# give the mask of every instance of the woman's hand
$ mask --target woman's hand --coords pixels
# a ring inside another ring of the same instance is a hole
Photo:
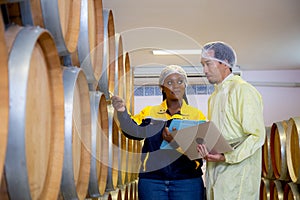
[[[120,97],[116,96],[112,96],[111,98],[113,107],[118,111],[120,112],[124,112],[125,110],[125,101]]]
[[[220,153],[213,154],[209,153],[205,145],[206,144],[198,144],[197,149],[201,158],[203,158],[208,161],[213,162],[225,162],[225,158],[224,154],[220,154]]]
[[[163,139],[170,143],[173,139],[172,135],[171,134],[168,129],[168,127],[165,127],[163,130],[162,135]]]

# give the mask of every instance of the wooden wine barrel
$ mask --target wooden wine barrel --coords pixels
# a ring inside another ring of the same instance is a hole
[[[109,128],[108,135],[108,173],[106,191],[109,192],[114,190],[117,188],[119,165],[119,155],[118,157],[119,151],[119,128],[114,117],[114,109],[110,101],[107,108],[108,112],[108,124]]]
[[[71,53],[69,61],[71,62],[71,65],[75,67],[76,65],[76,67],[80,67],[81,64],[80,63],[78,56],[78,48],[76,48],[75,52]],[[69,66],[69,65],[64,64],[64,65]]]
[[[271,127],[266,127],[266,134],[265,141],[263,146],[262,163],[262,176],[269,179],[275,179],[272,166],[271,153],[271,146],[270,142],[271,132]]]
[[[20,9],[23,25],[39,26],[45,28],[50,31],[53,36],[60,56],[68,55],[69,53],[74,52],[77,46],[78,39],[79,33],[80,20],[81,6],[81,0],[56,0],[52,1],[46,0],[25,0],[20,2]]]
[[[1,97],[0,106],[0,117],[1,121],[0,126],[0,179],[1,181],[6,151],[8,132],[8,122],[9,104],[9,100],[8,69],[8,54],[4,33],[5,33],[1,9],[0,11],[0,58],[1,56],[0,65],[0,72],[1,76],[0,83],[0,99]]]
[[[61,193],[64,199],[85,199],[88,189],[90,171],[91,153],[91,116],[88,84],[84,73],[82,69],[74,67],[64,67],[63,75],[65,102],[65,137],[64,156],[63,171],[61,185]]]
[[[300,200],[300,191],[299,184],[296,184],[292,182],[290,182],[286,184],[284,188],[284,200]]]
[[[10,99],[9,122],[9,130],[8,141],[5,165],[5,172],[7,183],[8,192],[11,199],[56,199],[59,192],[63,163],[64,139],[64,92],[62,78],[62,72],[58,53],[54,41],[49,32],[44,29],[36,27],[29,27],[11,26],[6,30],[5,35],[9,53],[9,95]]]
[[[107,103],[104,94],[98,91],[91,91],[90,94],[91,113],[92,119],[92,128],[91,159],[91,169],[89,183],[89,190],[88,188],[89,197],[95,198],[104,195],[106,187],[107,182],[108,168],[108,144],[107,140],[108,136],[108,120]]]
[[[122,199],[127,200],[129,199],[130,185],[131,184],[127,183],[123,185],[124,191],[124,197],[123,195],[124,198]]]
[[[128,110],[131,114],[134,114],[134,105],[133,107],[134,101],[134,74],[132,69],[131,69],[129,53],[127,51],[124,55],[124,62],[125,74],[126,96],[126,106]]]
[[[129,200],[137,200],[138,199],[137,196],[137,182],[135,181],[133,181],[129,184],[131,184],[129,198]]]
[[[260,191],[260,200],[274,200],[271,198],[271,194],[270,189],[272,187],[271,184],[273,184],[271,180],[269,179],[267,179],[263,177],[261,178]]]
[[[290,178],[288,172],[287,164],[286,143],[286,133],[287,123],[284,121],[280,122],[273,123],[273,124],[271,128],[271,136],[270,140],[271,146],[271,154],[272,166],[274,173],[276,179],[283,180],[290,180]]]
[[[124,99],[125,99],[125,72],[123,56],[123,46],[122,37],[120,34],[116,34],[115,37],[115,54],[116,58],[115,59],[115,79],[114,83],[115,87],[113,92],[112,93]],[[127,139],[123,134],[121,130],[122,129],[118,129],[119,138],[118,145],[119,149],[118,150],[118,181],[117,185],[121,187],[125,184],[126,169],[127,143]],[[119,123],[117,118],[114,114],[114,118],[119,128]]]
[[[108,172],[109,152],[109,144],[108,146],[109,132],[110,127],[109,125],[110,121],[109,120],[108,106],[105,95],[102,92],[101,96],[99,113],[101,114],[101,148],[99,149],[100,155],[101,153],[100,159],[101,157],[100,163],[101,161],[101,174],[98,178],[99,182],[99,190],[101,194],[105,194],[104,193],[107,187]]]
[[[131,89],[130,87],[131,98],[131,105],[130,103],[131,108],[130,110],[133,115],[135,112],[135,106],[134,91],[135,91],[134,84],[134,69],[132,69],[131,72],[131,81],[130,79],[131,83]]]
[[[125,77],[125,87],[126,87],[125,91],[126,107],[129,108],[130,104],[130,100],[131,94],[130,96],[131,80],[130,82],[131,78],[131,75],[130,70],[131,70],[129,54],[130,53],[126,52],[124,54],[124,61]]]
[[[124,200],[128,200],[132,198],[133,196],[132,192],[133,194],[132,182],[130,182],[126,183],[123,187],[124,187],[124,197],[123,195],[124,199],[123,197]]]
[[[113,14],[112,10],[107,9],[103,9],[103,22],[104,30],[103,51],[103,55],[102,70],[98,84],[98,87],[100,91],[104,93],[107,99],[110,99],[110,95],[109,93],[114,91],[115,71],[115,31]]]
[[[125,184],[132,182],[134,180],[133,173],[133,169],[132,171],[133,167],[134,153],[134,140],[130,139],[127,139],[127,148],[126,165],[126,169],[125,180]]]
[[[133,140],[133,144],[132,157],[132,164],[130,172],[131,170],[131,181],[132,181],[136,180],[137,176],[137,173],[139,168],[139,164],[140,164],[138,159],[137,150],[138,147],[137,146],[140,141],[136,140]]]
[[[271,199],[274,200],[284,200],[284,183],[279,180],[272,180],[273,183],[271,189]]]
[[[118,186],[119,199],[124,200],[126,200],[126,194],[127,196],[126,189],[126,184],[125,184],[121,186]]]
[[[141,157],[142,151],[141,153],[142,145],[142,141],[140,141],[136,140],[135,143],[136,143],[135,150],[134,158],[133,173],[133,181],[137,180],[141,164]]]
[[[292,181],[299,184],[300,182],[300,117],[294,117],[289,119],[286,132],[287,134],[286,144],[287,160],[288,170]]]
[[[121,189],[117,188],[117,189],[108,193],[107,198],[107,199],[118,200],[124,200],[124,193]]]
[[[118,180],[117,184],[120,188],[124,186],[126,183],[126,176],[127,170],[126,172],[127,161],[127,157],[128,151],[127,153],[128,140],[124,135],[120,129],[119,130],[119,149],[118,156],[119,160],[118,165],[119,172],[118,173]]]
[[[116,189],[116,190],[105,193],[101,198],[101,200],[124,200],[124,192],[120,189]]]
[[[101,0],[82,0],[81,3],[80,28],[80,32],[78,41],[78,45],[77,49],[78,53],[78,57],[80,64],[80,66],[84,71],[87,77],[88,83],[95,89],[100,78],[102,71],[103,49],[104,32],[103,19],[103,9]]]
[[[122,38],[121,34],[118,34],[118,32],[115,36],[115,43],[116,41],[115,48],[115,57],[116,55],[115,62],[115,74],[114,89],[113,93],[116,95],[120,96],[121,98],[125,99],[125,79],[124,77],[125,73],[124,62],[124,58],[123,53],[124,55]]]

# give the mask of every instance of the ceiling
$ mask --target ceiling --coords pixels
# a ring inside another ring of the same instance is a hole
[[[237,54],[237,60],[241,70],[267,70],[300,69],[300,0],[255,0],[251,1],[235,0],[218,1],[213,0],[103,0],[103,9],[112,9],[114,20],[115,32],[121,34],[123,41],[123,50],[129,53],[131,66],[135,67],[162,66],[170,64],[178,64],[184,66],[200,66],[200,55],[179,55],[157,56],[153,55],[151,50],[156,49],[201,49],[201,46],[208,42],[215,41],[223,41],[231,45],[235,50]]]

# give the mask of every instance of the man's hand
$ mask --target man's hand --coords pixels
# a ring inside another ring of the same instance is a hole
[[[201,158],[204,158],[209,154],[207,149],[205,145],[203,144],[198,144],[197,148],[197,152],[198,151]]]
[[[197,149],[199,153],[200,157],[201,157],[208,161],[213,162],[225,162],[225,158],[224,154],[220,154],[220,153],[213,154],[209,153],[205,145],[206,144],[198,144]]]
[[[112,96],[111,98],[113,107],[118,111],[120,112],[124,112],[125,110],[125,101],[120,97],[116,96]]]

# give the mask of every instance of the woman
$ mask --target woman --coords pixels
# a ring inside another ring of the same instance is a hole
[[[114,107],[118,112],[118,119],[120,122],[120,126],[124,134],[129,138],[139,140],[144,140],[141,159],[143,164],[140,169],[138,185],[138,194],[140,200],[175,200],[204,199],[204,187],[202,177],[202,160],[191,160],[175,148],[160,149],[163,140],[170,142],[173,140],[167,127],[172,119],[177,118],[185,120],[205,120],[205,117],[201,111],[194,107],[187,105],[185,91],[187,84],[187,77],[186,73],[180,66],[174,65],[170,65],[163,69],[159,78],[159,82],[163,96],[163,102],[159,105],[151,106],[147,106],[138,114],[134,116],[129,116],[125,106],[124,100],[116,96],[112,97],[112,102]],[[162,121],[164,126],[155,126]],[[135,131],[137,125],[142,131]],[[130,124],[128,119],[133,120],[135,123]],[[143,131],[140,127],[146,127]]]

